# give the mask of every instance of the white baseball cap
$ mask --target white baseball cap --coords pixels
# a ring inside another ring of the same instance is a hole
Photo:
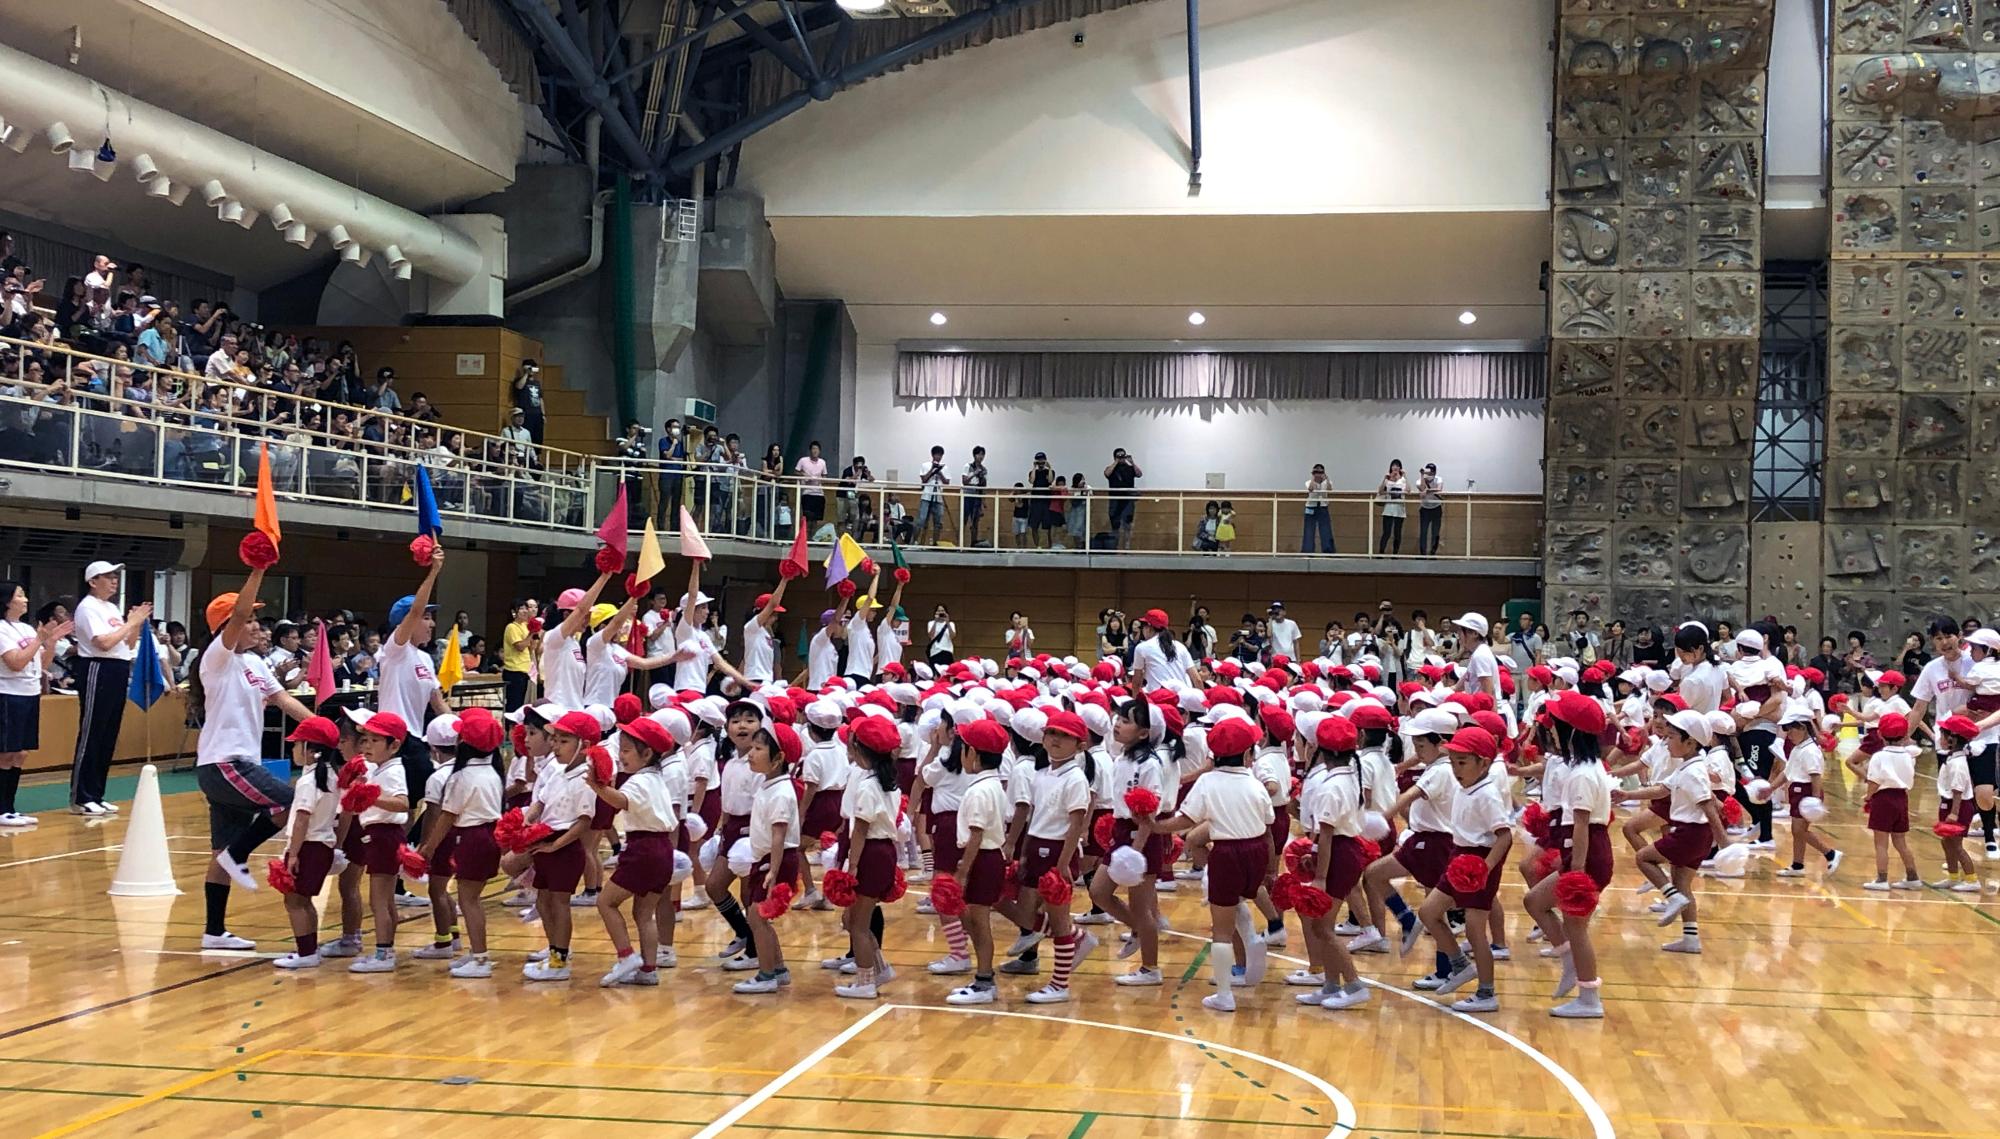
[[[1469,612],[1453,620],[1453,624],[1473,632],[1482,637],[1487,636],[1491,627],[1486,617],[1476,612]]]
[[[1964,639],[1969,643],[1979,645],[1989,650],[2000,651],[2000,631],[1985,627],[1981,627],[1966,635]]]
[[[435,748],[453,748],[459,743],[459,721],[456,715],[435,717],[426,727],[423,734],[426,743]]]
[[[86,581],[101,576],[116,573],[124,568],[124,563],[113,563],[102,560],[90,562],[86,567],[83,575]]]
[[[1457,730],[1459,723],[1458,718],[1451,713],[1437,708],[1426,708],[1407,718],[1404,722],[1405,731],[1411,736],[1431,735],[1448,736]]]
[[[1746,628],[1736,634],[1735,642],[1740,646],[1762,652],[1766,647],[1765,639],[1757,629]]]

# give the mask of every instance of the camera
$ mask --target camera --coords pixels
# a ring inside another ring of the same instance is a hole
[[[641,425],[638,429],[639,438],[644,439],[649,437],[652,433],[652,428]]]

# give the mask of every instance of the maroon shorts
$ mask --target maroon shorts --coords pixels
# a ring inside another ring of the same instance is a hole
[[[573,893],[582,879],[585,865],[585,855],[581,842],[571,842],[551,852],[534,854],[532,858],[536,888],[564,895]]]
[[[455,827],[449,840],[453,845],[451,868],[453,877],[460,881],[483,882],[497,875],[501,853],[493,837],[494,823]]]
[[[771,866],[770,858],[766,857],[755,862],[750,875],[744,884],[744,903],[753,905],[767,898],[767,881]],[[796,887],[799,876],[800,858],[798,848],[790,848],[783,852],[779,865],[779,881]]]
[[[1006,861],[1001,850],[994,848],[980,850],[975,857],[966,881],[962,884],[966,902],[971,905],[990,906],[999,901],[1004,885]]]
[[[627,834],[625,848],[611,877],[611,882],[638,897],[663,892],[671,882],[674,867],[675,835],[669,832],[635,831]]]
[[[958,865],[963,853],[957,842],[957,811],[951,810],[926,814],[933,852],[933,865],[940,870],[950,872]]]
[[[715,834],[722,819],[721,801],[719,789],[709,788],[706,792],[702,801],[695,811],[707,824],[707,834]],[[745,819],[747,825],[747,815]]]
[[[1254,898],[1263,884],[1273,855],[1267,835],[1248,839],[1216,840],[1211,846],[1206,868],[1208,877],[1207,888],[1209,903],[1213,906],[1229,907]]]
[[[729,815],[722,818],[718,848],[718,864],[726,864],[730,851],[737,840],[746,836],[749,822],[749,815]]]
[[[1573,827],[1567,828],[1562,842],[1562,870],[1567,871],[1580,869],[1587,873],[1601,890],[1609,887],[1614,869],[1613,850],[1607,825],[1594,823],[1588,827],[1588,833],[1582,844],[1585,848],[1579,867]]]
[[[1058,868],[1058,862],[1064,843],[1062,839],[1046,839],[1029,835],[1025,839],[1020,878],[1024,891],[1035,889],[1046,872]],[[1065,874],[1074,877],[1075,866],[1062,868]]]
[[[1791,782],[1789,786],[1789,817],[1796,819],[1803,819],[1800,807],[1803,801],[1812,795],[1812,784],[1808,782]]]
[[[1976,801],[1970,797],[1959,801],[1956,811],[1951,810],[1949,801],[1940,801],[1938,808],[1938,822],[1950,821],[1969,828],[1976,811]]]
[[[892,892],[897,862],[896,841],[888,839],[869,839],[864,842],[855,862],[856,888],[858,894],[879,900]]]
[[[1099,844],[1096,837],[1098,823],[1101,818],[1112,815],[1113,811],[1109,808],[1093,809],[1090,819],[1090,823],[1083,840],[1083,852],[1090,857],[1105,858],[1110,852]]]
[[[1653,842],[1654,848],[1672,864],[1685,869],[1697,869],[1708,856],[1713,844],[1713,834],[1709,823],[1705,821],[1696,823],[1670,822],[1667,831]]]
[[[1337,904],[1351,894],[1360,881],[1368,863],[1359,838],[1337,835],[1332,838],[1327,849],[1330,853],[1328,873],[1322,885]]]
[[[1671,825],[1670,810],[1671,805],[1669,797],[1663,797],[1647,800],[1647,808],[1660,819],[1667,822]]]
[[[378,823],[365,828],[361,861],[369,874],[394,876],[400,874],[399,852],[406,838],[406,828],[400,824]],[[349,830],[363,829],[357,826]]]
[[[910,794],[915,784],[918,765],[915,757],[900,757],[895,760],[896,783],[901,794],[906,795]]]
[[[429,858],[432,876],[438,877],[440,881],[449,876],[457,848],[457,839],[454,832],[447,832],[439,841],[436,849]]]
[[[1438,887],[1452,853],[1452,842],[1449,832],[1413,830],[1409,838],[1393,851],[1398,861],[1426,890]]]
[[[1168,870],[1168,861],[1172,848],[1172,835],[1155,832],[1148,839],[1141,851],[1145,858],[1147,874],[1158,875]],[[1137,835],[1137,823],[1130,819],[1120,819],[1114,826],[1114,846],[1133,846]]]
[[[1885,789],[1878,789],[1869,799],[1867,811],[1868,830],[1884,833],[1908,833],[1910,819],[1908,793],[1906,789]]]
[[[821,834],[831,830],[837,834],[844,832],[846,828],[840,811],[843,792],[837,789],[823,789],[816,792],[804,812],[801,827],[801,840],[817,842]]]
[[[611,830],[618,811],[616,807],[608,801],[600,797],[594,805],[589,829],[593,831],[602,832]]]
[[[304,898],[315,898],[320,891],[333,861],[334,849],[332,844],[308,841],[301,844],[296,857],[295,884],[290,894]]]
[[[517,809],[525,811],[532,801],[532,793],[525,791],[517,794],[505,796],[503,800],[503,810],[513,810]]]
[[[1448,876],[1441,880],[1439,887],[1456,900],[1459,908],[1469,910],[1492,910],[1504,874],[1489,869],[1484,886],[1479,891],[1461,893],[1451,887]],[[1485,859],[1490,853],[1490,847],[1473,847],[1454,845],[1450,847],[1450,857],[1454,859],[1461,855],[1471,855]]]
[[[1290,837],[1292,814],[1292,805],[1274,805],[1274,818],[1269,827],[1269,834],[1274,850],[1281,850]]]

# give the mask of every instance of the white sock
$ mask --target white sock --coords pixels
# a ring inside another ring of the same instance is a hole
[[[1212,941],[1210,945],[1210,963],[1218,995],[1232,1005],[1234,1002],[1232,986],[1233,982],[1234,953],[1232,944],[1227,941]]]

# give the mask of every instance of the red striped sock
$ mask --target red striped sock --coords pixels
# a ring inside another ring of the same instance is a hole
[[[1076,949],[1081,936],[1073,930],[1068,934],[1054,938],[1055,950],[1055,961],[1051,987],[1061,990],[1067,990],[1076,958]]]
[[[943,928],[948,943],[950,955],[961,959],[969,957],[969,937],[960,919],[955,917],[944,917]]]

